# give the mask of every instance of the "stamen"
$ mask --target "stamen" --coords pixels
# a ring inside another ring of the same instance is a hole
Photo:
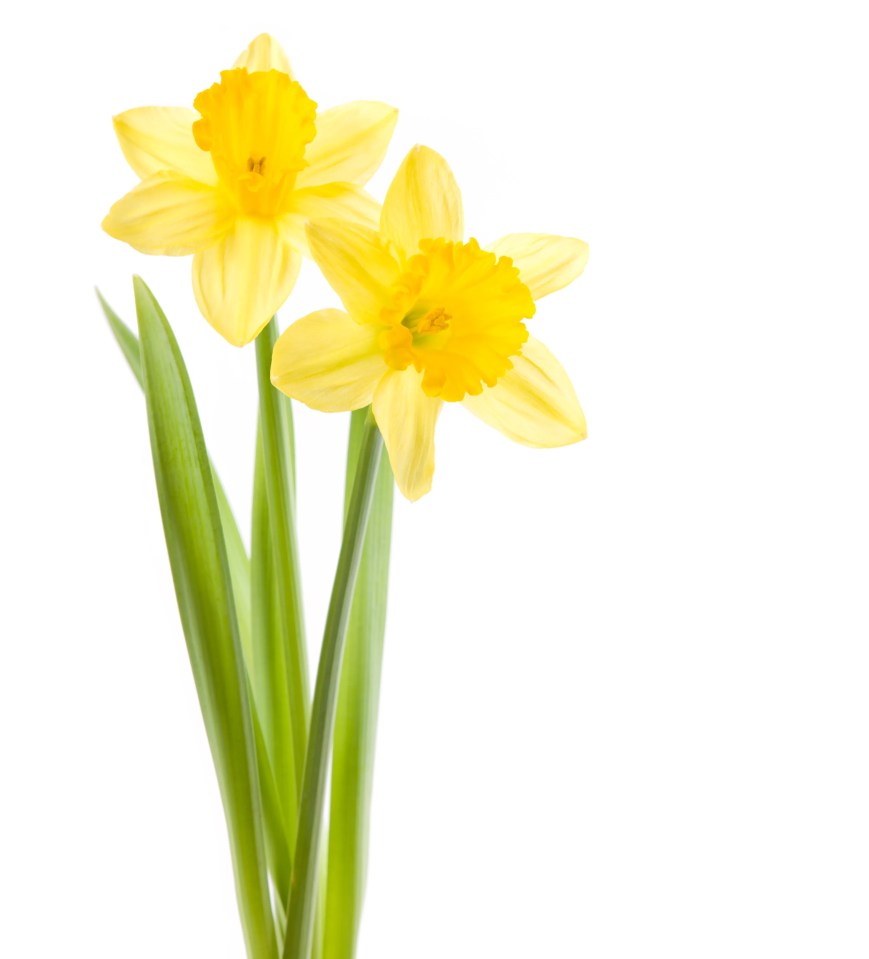
[[[416,327],[416,332],[422,335],[442,331],[448,329],[452,316],[442,307],[437,307],[430,311],[420,319]]]

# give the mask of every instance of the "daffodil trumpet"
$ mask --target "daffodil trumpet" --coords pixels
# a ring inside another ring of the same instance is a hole
[[[365,100],[321,112],[293,74],[285,53],[271,37],[261,34],[217,81],[192,98],[193,109],[145,107],[114,118],[121,149],[141,182],[110,208],[104,230],[147,254],[193,257],[193,293],[202,315],[232,346],[254,345],[258,398],[250,551],[209,457],[189,376],[169,322],[145,282],[134,279],[138,338],[99,297],[111,328],[145,395],[156,483],[180,617],[226,815],[239,910],[248,959],[354,959],[365,892],[372,773],[385,624],[394,488],[416,501],[433,487],[436,425],[445,404],[459,405],[521,445],[556,448],[585,438],[585,418],[565,369],[532,333],[540,300],[575,280],[585,268],[589,249],[580,239],[541,233],[514,233],[488,244],[465,235],[460,189],[446,161],[430,147],[414,147],[401,164],[380,206],[363,188],[385,155],[396,119],[393,107]],[[343,534],[311,699],[296,522],[297,498],[292,399],[323,412],[350,412]],[[293,288],[303,254],[312,258],[341,303],[304,316],[279,335],[276,314]]]

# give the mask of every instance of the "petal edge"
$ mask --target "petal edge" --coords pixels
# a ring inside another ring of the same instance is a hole
[[[289,396],[323,412],[340,412],[359,409],[371,403],[377,384],[387,369],[377,345],[378,330],[357,324],[343,311],[327,309],[312,313],[294,322],[279,338],[274,349],[271,370],[271,380],[274,386]]]
[[[461,241],[463,237],[463,218],[461,194],[453,174],[443,157],[428,147],[417,145],[406,156],[388,190],[382,207],[380,228],[381,234],[409,256],[418,252],[420,240],[444,238],[449,241]]]
[[[129,244],[141,252],[153,255],[183,256],[198,252],[219,241],[231,227],[232,213],[222,202],[215,188],[179,174],[163,171],[145,179],[112,206],[102,224],[103,229],[111,236]]]
[[[415,501],[431,490],[435,461],[434,443],[436,422],[442,406],[442,400],[425,396],[421,387],[421,376],[411,367],[401,372],[391,370],[381,379],[374,394],[372,409],[379,428],[382,433],[398,488],[407,499]]]
[[[504,236],[489,247],[499,256],[510,256],[520,273],[520,278],[530,290],[535,301],[568,285],[582,273],[588,261],[589,245],[580,239],[546,234],[518,233]]]
[[[335,219],[363,226],[371,230],[376,230],[380,207],[376,200],[361,187],[351,183],[333,182],[294,191],[291,197],[291,210],[281,218],[281,226],[288,239],[304,254],[310,256],[306,227],[309,222]]]
[[[318,113],[316,120],[316,136],[306,151],[305,158],[308,164],[297,176],[297,183],[300,188],[315,186],[335,181],[348,182],[361,186],[368,182],[382,162],[392,136],[399,110],[384,103],[373,101],[354,101]]]
[[[306,231],[311,254],[327,281],[341,299],[346,309],[356,322],[377,322],[381,309],[388,297],[389,288],[399,276],[399,266],[375,231],[362,225],[336,220],[323,220],[309,223]]]
[[[572,385],[562,365],[540,341],[529,338],[518,356],[513,357],[514,366],[492,387],[485,389],[480,395],[464,397],[463,404],[470,412],[514,441],[530,447],[547,448],[569,445],[585,439],[587,435],[586,421]]]
[[[278,70],[293,77],[288,57],[279,42],[273,37],[266,33],[260,33],[239,56],[234,63],[234,68],[245,68],[250,72],[266,71],[272,69]]]
[[[140,178],[144,179],[156,173],[166,171],[176,172],[208,185],[215,185],[218,179],[210,154],[200,149],[193,136],[192,127],[199,115],[192,109],[168,107],[142,107],[129,110],[115,116],[113,122],[116,135],[127,162]]]
[[[231,231],[218,243],[194,256],[193,267],[194,294],[201,312],[212,326],[231,344],[240,347],[252,341],[287,299],[295,283],[301,264],[301,256],[281,236],[276,226],[268,221],[245,218],[236,221]]]

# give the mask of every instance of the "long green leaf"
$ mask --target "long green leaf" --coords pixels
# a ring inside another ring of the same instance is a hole
[[[277,337],[277,326],[274,318],[256,339],[257,376],[259,392],[259,428],[270,534],[270,547],[275,573],[279,636],[270,649],[282,648],[289,707],[295,786],[298,800],[304,769],[309,717],[309,682],[295,524],[295,488],[291,453],[292,435],[292,413],[289,400],[271,385],[270,372],[272,353]],[[283,795],[283,784],[278,785]]]
[[[282,959],[310,959],[317,899],[317,884],[324,819],[326,785],[333,739],[343,653],[358,570],[383,447],[381,435],[369,411],[364,426],[353,490],[347,511],[343,538],[327,616],[315,687],[308,752],[306,757],[297,838],[293,862],[293,879]]]
[[[283,889],[288,889],[290,885],[292,864],[291,860],[292,846],[287,834],[276,781],[268,757],[268,753],[258,715],[254,708],[251,713],[255,738],[257,760],[259,768],[259,779],[264,817],[264,829],[267,858],[277,894]],[[285,924],[284,907],[278,899],[282,918],[279,933],[281,942],[284,933],[283,924]]]
[[[119,317],[97,289],[96,293],[106,318],[118,344],[140,386],[144,389],[144,378],[138,338]]]
[[[250,671],[253,666],[251,639],[251,581],[250,564],[240,532],[219,477],[212,465],[212,472],[215,492],[221,517],[243,649],[246,665]],[[144,388],[143,372],[138,338],[119,317],[97,289],[98,298],[111,330],[139,385]]]
[[[348,627],[337,710],[332,766],[326,910],[323,959],[354,959],[366,884],[370,811],[387,600],[394,484],[388,457],[384,449],[381,458]],[[348,451],[344,509],[349,508],[367,410],[352,413]]]
[[[252,636],[256,700],[262,726],[265,747],[274,775],[277,808],[286,845],[281,849],[270,849],[270,861],[290,861],[295,842],[298,799],[286,663],[271,533],[261,435],[258,430],[256,449],[251,546]],[[273,871],[278,901],[286,905],[289,893],[289,871]]]
[[[265,710],[258,702],[255,685],[255,656],[253,652],[252,569],[239,529],[216,471],[212,464],[212,475],[223,529],[241,640],[253,701],[252,716],[255,724],[257,764],[265,818],[264,823],[270,871],[280,898],[282,914],[291,871],[291,859],[295,838],[295,811],[291,819],[285,816],[283,801],[278,793],[277,781],[258,715]],[[97,290],[97,295],[112,331],[140,386],[144,384],[138,337],[129,329]]]
[[[169,324],[147,286],[138,276],[134,281],[147,412],[156,479],[167,546],[184,633],[222,797],[228,828],[241,916],[249,959],[275,959],[277,946],[270,903],[262,823],[262,808],[255,754],[255,735],[250,713],[247,684],[218,505],[194,397],[184,363]]]

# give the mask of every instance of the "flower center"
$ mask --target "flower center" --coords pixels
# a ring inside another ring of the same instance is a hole
[[[402,324],[418,336],[430,333],[441,332],[449,328],[449,323],[452,318],[443,307],[436,307],[417,319],[410,314],[404,320]]]
[[[536,309],[528,288],[521,281],[511,259],[481,250],[476,240],[454,243],[441,239],[420,241],[420,253],[411,257],[379,316],[385,327],[378,341],[387,364],[398,371],[412,365],[423,375],[422,387],[426,394],[457,402],[467,394],[480,394],[485,386],[492,386],[513,366],[510,357],[519,353],[528,335],[523,319],[532,317]]]
[[[274,216],[286,211],[297,173],[305,166],[305,149],[315,136],[316,105],[297,82],[284,73],[276,70],[249,72],[244,68],[222,71],[220,82],[197,95],[193,105],[202,117],[193,123],[193,133],[198,147],[211,153],[220,181],[242,212],[260,216]]]

